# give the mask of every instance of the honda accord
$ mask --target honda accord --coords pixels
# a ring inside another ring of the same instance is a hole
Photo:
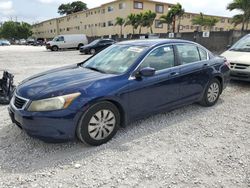
[[[123,127],[131,122],[157,113],[164,112],[186,105],[198,102],[202,105],[207,107],[212,106],[217,102],[224,88],[226,87],[229,80],[229,66],[226,59],[216,56],[200,45],[192,42],[181,40],[156,39],[152,40],[141,40],[121,42],[113,45],[107,48],[103,51],[78,64],[56,69],[36,75],[25,80],[18,86],[12,99],[9,108],[9,113],[13,123],[28,133],[28,135],[50,142],[71,140],[77,138],[84,143],[95,146],[108,142],[116,133],[119,127]]]

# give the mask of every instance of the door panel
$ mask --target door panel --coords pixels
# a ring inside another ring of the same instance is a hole
[[[179,67],[174,67],[175,63],[175,58],[174,51],[172,46],[164,46],[156,49],[150,53],[140,66],[139,70],[148,67],[154,68],[157,70],[155,75],[150,77],[143,77],[139,79],[130,80],[130,87],[131,89],[129,93],[129,108],[130,116],[135,119],[163,110],[170,108],[178,101],[179,97],[179,83],[175,80],[178,80],[179,74]]]
[[[199,53],[198,47],[196,45],[184,44],[182,45],[177,45],[177,50],[179,54],[180,62],[182,64],[180,67],[180,92],[181,100],[182,102],[195,101],[201,98],[201,94],[202,95],[207,82],[209,81],[209,76],[210,76],[208,72],[209,66],[209,60],[207,60],[201,61],[201,57]],[[204,60],[204,55],[203,58]]]

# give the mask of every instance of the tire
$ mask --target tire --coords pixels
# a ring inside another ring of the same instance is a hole
[[[93,105],[84,113],[79,122],[78,125],[76,132],[78,139],[82,142],[89,145],[94,146],[98,146],[103,144],[107,142],[113,138],[117,131],[119,126],[120,126],[120,115],[119,111],[116,106],[112,103],[108,102],[100,102]]]
[[[95,49],[91,49],[90,52],[90,54],[94,55],[96,52],[96,50]]]
[[[200,103],[201,105],[206,107],[210,107],[216,104],[220,96],[222,88],[221,84],[219,80],[215,78],[216,79],[212,79],[209,83],[205,91],[202,101]]]
[[[79,51],[81,47],[85,45],[82,44],[79,44],[77,48]]]
[[[51,50],[54,51],[58,51],[59,50],[58,46],[52,46]]]

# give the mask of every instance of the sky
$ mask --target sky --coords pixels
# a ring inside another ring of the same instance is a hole
[[[72,2],[69,0],[0,0],[0,21],[5,21],[10,19],[20,21],[25,21],[29,23],[35,23],[56,17],[61,16],[57,12],[58,7],[61,3],[65,3]],[[159,1],[169,3],[177,3],[177,2],[181,3],[185,11],[197,13],[202,12],[205,14],[213,15],[228,16],[232,16],[238,12],[234,12],[236,11],[231,12],[226,10],[226,6],[233,0],[157,0]],[[111,1],[113,0],[82,0],[87,4],[88,8],[92,8]]]

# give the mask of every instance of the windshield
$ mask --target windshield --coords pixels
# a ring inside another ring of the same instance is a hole
[[[250,35],[248,35],[246,36],[241,39],[235,44],[234,44],[230,50],[235,51],[237,51],[250,52]]]
[[[147,47],[141,46],[121,45],[112,45],[112,46],[99,53],[87,61],[82,65],[83,67],[97,71],[104,73],[115,74],[120,74],[126,72],[129,68],[136,60],[146,48]]]

